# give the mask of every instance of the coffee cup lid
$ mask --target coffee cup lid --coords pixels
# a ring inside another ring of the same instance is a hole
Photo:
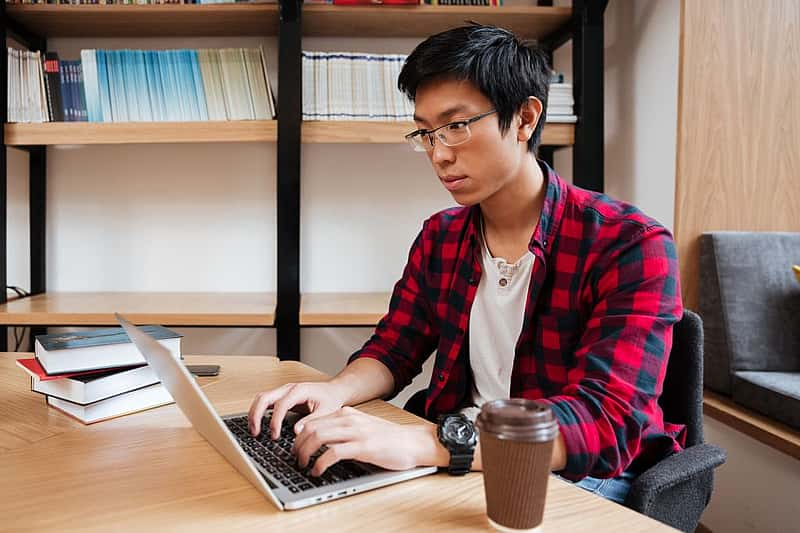
[[[558,434],[558,425],[552,410],[548,405],[532,400],[520,398],[503,399],[487,402],[483,405],[476,421],[479,431],[493,434],[496,438],[514,440],[538,442],[554,439]]]

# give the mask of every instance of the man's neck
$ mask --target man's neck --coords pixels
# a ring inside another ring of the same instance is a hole
[[[527,235],[528,240],[537,226],[541,213],[545,192],[545,183],[542,171],[534,156],[529,154],[529,164],[524,165],[517,177],[488,199],[484,200],[480,205],[485,231],[501,242],[506,242]]]

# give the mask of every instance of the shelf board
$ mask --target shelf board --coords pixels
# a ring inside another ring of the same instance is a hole
[[[303,5],[303,32],[305,36],[344,37],[426,37],[453,27],[465,25],[468,20],[499,26],[510,30],[520,37],[528,39],[540,39],[549,35],[568,23],[572,16],[572,8],[528,6],[511,7],[465,6],[349,6]]]
[[[404,143],[404,135],[416,129],[414,122],[399,121],[395,122],[367,121],[304,121],[302,128],[302,143]],[[575,124],[547,123],[542,134],[542,144],[553,146],[568,146],[574,144]]]
[[[300,316],[300,326],[375,326],[388,310],[391,293],[310,293],[301,295]]]
[[[264,142],[274,142],[277,138],[277,120],[258,121],[246,121],[155,122],[98,123],[80,122],[20,123],[10,123],[5,125],[5,141],[8,146],[45,145],[131,144],[144,143]]]
[[[180,326],[273,326],[277,297],[272,293],[195,293],[143,292],[56,292],[41,294],[19,299],[0,305],[0,324],[9,325],[74,326],[90,325],[95,326],[118,325],[113,313],[118,312],[135,323]]]
[[[704,414],[745,434],[769,446],[800,460],[800,431],[745,408],[733,402],[730,398],[705,390],[704,395],[703,410]]]
[[[277,35],[279,24],[278,6],[274,4],[150,5],[89,5],[7,4],[6,11],[9,17],[23,27],[40,36],[51,37],[249,36]],[[303,31],[306,36],[411,37],[423,37],[473,21],[505,27],[525,39],[541,39],[569,23],[573,10],[567,7],[520,6],[516,7],[460,6],[351,6],[305,5],[303,9]]]
[[[277,35],[279,24],[278,6],[273,4],[205,4],[124,5],[47,5],[6,4],[7,16],[29,31],[44,37],[148,37],[225,36],[254,36]]]

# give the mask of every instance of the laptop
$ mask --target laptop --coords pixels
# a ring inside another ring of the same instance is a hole
[[[256,439],[249,434],[246,413],[220,417],[184,365],[152,338],[118,314],[114,315],[195,429],[258,490],[281,510],[294,510],[430,474],[436,472],[436,467],[421,467],[403,471],[389,471],[370,464],[356,461],[341,461],[331,467],[320,477],[311,476],[307,470],[299,467],[291,450],[294,438],[293,425],[300,416],[294,413],[288,413],[278,440],[272,442],[268,431],[263,431]],[[268,427],[270,411],[262,422],[262,427]],[[321,452],[312,457],[313,461]]]

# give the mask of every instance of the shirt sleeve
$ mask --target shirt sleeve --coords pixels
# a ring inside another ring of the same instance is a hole
[[[656,429],[663,431],[663,420],[657,401],[662,389],[672,340],[672,327],[682,316],[677,258],[674,242],[668,231],[660,226],[648,226],[616,247],[601,264],[593,286],[596,296],[594,306],[575,354],[578,365],[569,371],[569,384],[560,395],[544,399],[553,409],[566,445],[567,463],[561,475],[574,481],[589,475],[602,478],[618,476],[640,452],[643,434],[654,424],[661,424]]]
[[[394,378],[394,390],[388,398],[393,397],[409,384],[415,376],[421,373],[423,364],[436,347],[438,336],[425,286],[425,257],[429,256],[429,241],[425,239],[426,226],[422,230],[412,245],[401,279],[395,284],[387,313],[380,321],[371,337],[360,350],[350,356],[348,363],[360,358],[370,358],[381,362],[390,370]]]

